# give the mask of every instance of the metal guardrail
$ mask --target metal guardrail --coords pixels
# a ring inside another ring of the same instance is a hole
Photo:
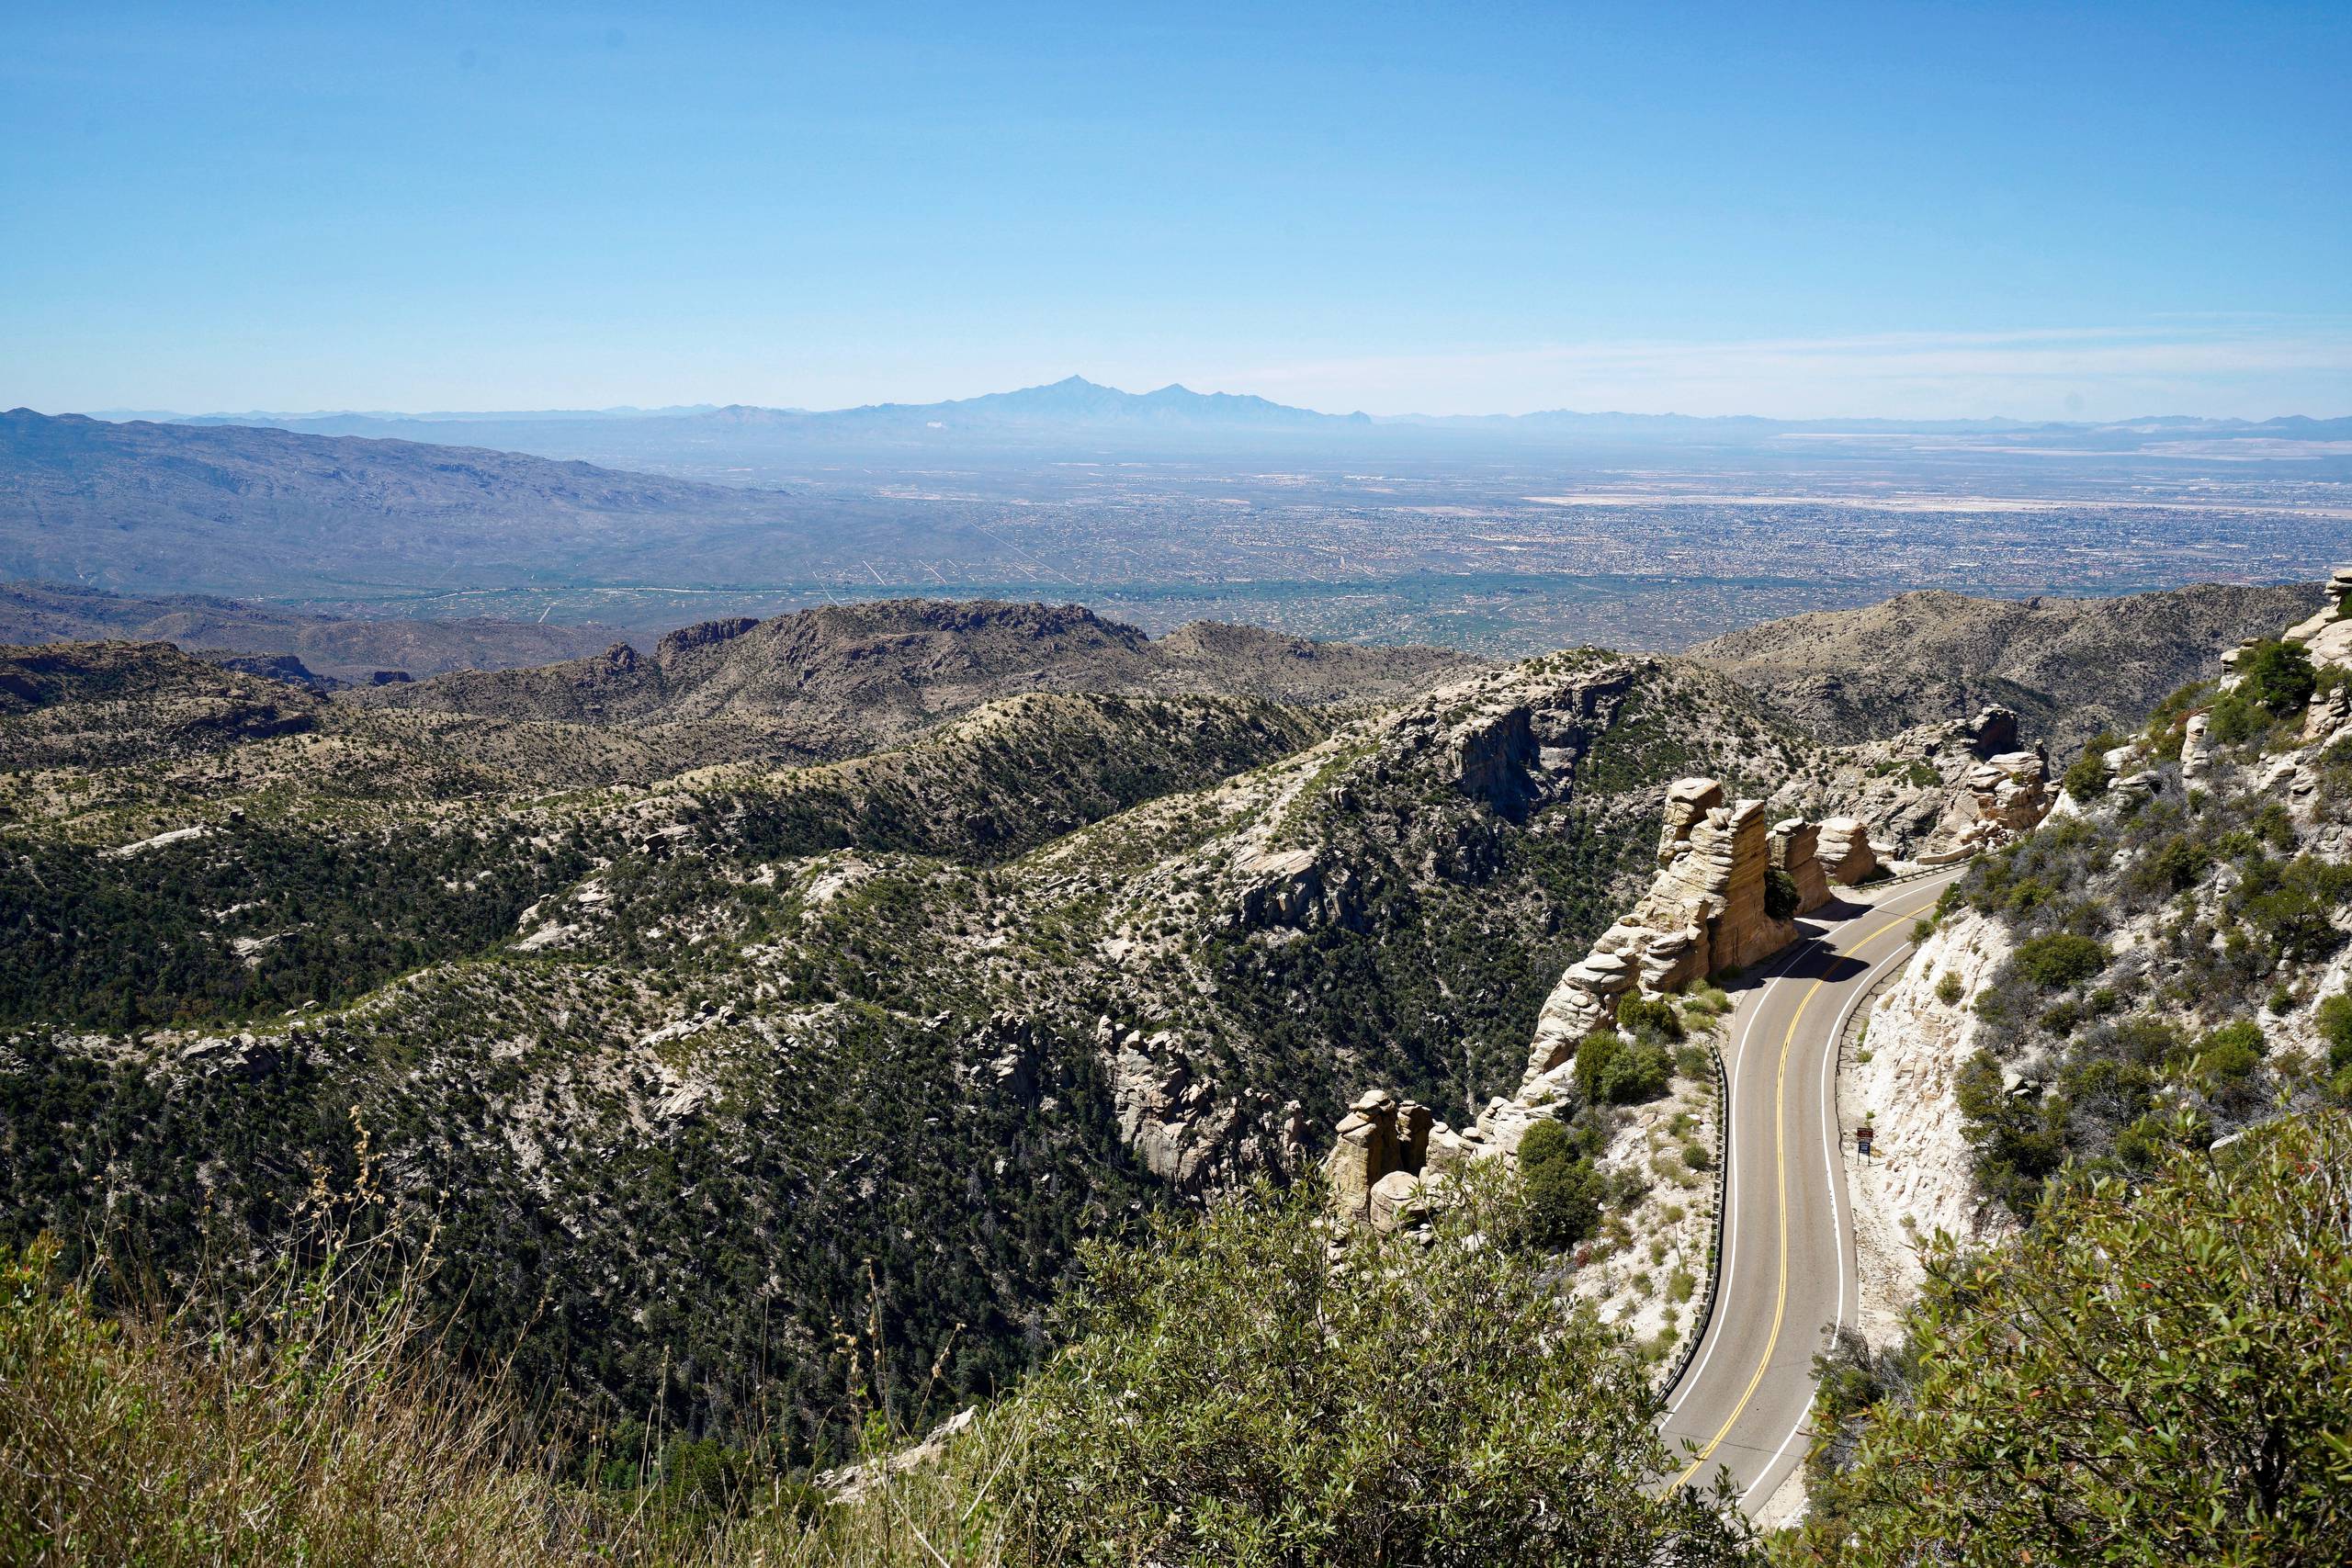
[[[1719,1287],[1729,1163],[1730,1104],[1727,1072],[1719,1045],[1712,1039],[1707,1045],[1716,1077],[1715,1182],[1713,1201],[1713,1224],[1706,1270],[1706,1289],[1690,1332],[1678,1351],[1671,1369],[1657,1391],[1661,1398],[1670,1395],[1688,1370],[1709,1329]]]
[[[1708,1330],[1719,1289],[1729,1169],[1729,1138],[1732,1111],[1727,1072],[1718,1043],[1710,1040],[1708,1049],[1715,1069],[1717,1098],[1716,1159],[1712,1239],[1709,1249],[1706,1289],[1691,1330],[1678,1351],[1670,1370],[1657,1390],[1661,1398],[1669,1396],[1688,1371]],[[1930,866],[1899,876],[1890,876],[1866,885],[1871,889],[1904,886],[1946,874],[1963,861],[1951,864]],[[1874,984],[1864,996],[1872,998],[1902,970],[1898,967]],[[1842,1075],[1846,1031],[1831,1045],[1840,1057],[1834,1071]]]

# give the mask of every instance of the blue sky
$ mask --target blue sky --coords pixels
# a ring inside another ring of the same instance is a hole
[[[1077,373],[1140,389],[1172,380],[1340,410],[1512,412],[1539,407],[1898,415],[2352,412],[2352,6],[1010,7],[958,6],[579,8],[14,5],[0,19],[0,405],[239,409],[537,407],[734,400],[808,406],[960,396]]]

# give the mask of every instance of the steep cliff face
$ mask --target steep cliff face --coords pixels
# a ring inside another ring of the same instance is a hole
[[[1990,1242],[2014,1229],[2015,1220],[1976,1190],[1973,1150],[1965,1135],[1958,1089],[1958,1070],[1984,1044],[1987,1032],[1974,1006],[2010,955],[2011,942],[1998,922],[1962,913],[1935,931],[1868,1009],[1844,1049],[1838,1095],[1843,1125],[1873,1127],[1876,1146],[1870,1159],[1849,1157],[1846,1167],[1854,1221],[1860,1293],[1860,1327],[1882,1347],[1898,1340],[1901,1314],[1916,1297],[1922,1277],[1917,1247],[1939,1230],[1963,1242]]]

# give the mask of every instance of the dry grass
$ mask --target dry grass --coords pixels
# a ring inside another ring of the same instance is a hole
[[[555,1443],[494,1368],[488,1377],[455,1367],[420,1306],[434,1249],[356,1221],[378,1213],[363,1170],[361,1191],[339,1201],[314,1191],[312,1263],[286,1265],[261,1288],[139,1313],[100,1315],[79,1283],[57,1277],[51,1244],[0,1255],[0,1563],[577,1564],[991,1565],[1001,1562],[989,1481],[1003,1470],[1001,1427],[983,1422],[926,1464],[878,1476],[854,1506],[828,1506],[783,1477],[744,1483],[720,1500],[654,1471],[625,1489],[578,1485],[557,1470]],[[881,1432],[878,1450],[903,1448],[907,1435]],[[600,1474],[602,1454],[573,1473]]]

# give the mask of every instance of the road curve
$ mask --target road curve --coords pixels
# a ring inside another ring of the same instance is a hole
[[[1850,894],[1800,920],[1800,939],[1758,969],[1739,995],[1724,1053],[1729,1088],[1726,1187],[1721,1274],[1713,1316],[1688,1369],[1668,1393],[1662,1429],[1679,1467],[1668,1484],[1707,1484],[1727,1471],[1745,1507],[1758,1511],[1803,1460],[1809,1437],[1814,1356],[1854,1310],[1853,1235],[1842,1162],[1852,1131],[1837,1125],[1834,1046],[1849,1011],[1871,983],[1909,955],[1911,927],[1935,902],[1956,871],[1934,878]]]

